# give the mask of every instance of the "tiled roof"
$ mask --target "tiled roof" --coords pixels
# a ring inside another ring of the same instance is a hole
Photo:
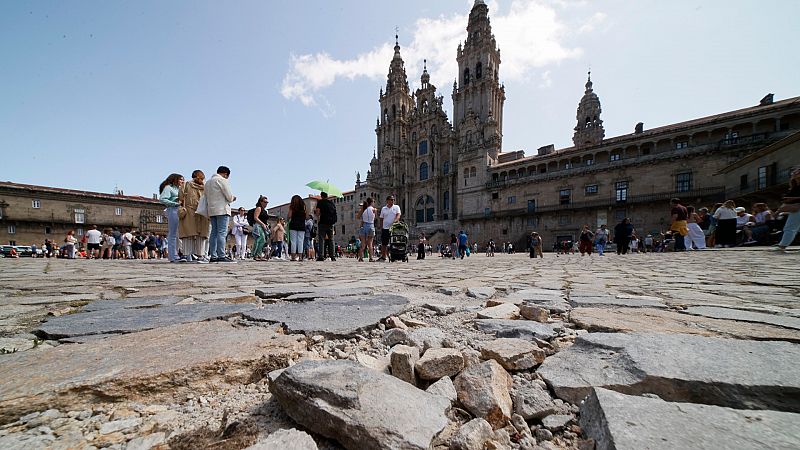
[[[113,194],[94,192],[35,185],[0,181],[0,188],[5,188],[50,193],[65,194],[103,199],[116,200],[121,200],[134,201],[159,204],[159,200],[148,197],[138,196],[119,195]]]

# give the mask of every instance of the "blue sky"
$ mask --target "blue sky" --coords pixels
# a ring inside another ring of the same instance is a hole
[[[231,182],[240,204],[251,205],[260,193],[270,196],[272,206],[310,192],[305,183],[313,179],[328,179],[343,189],[351,189],[358,169],[364,177],[374,148],[379,89],[384,86],[397,26],[411,88],[419,84],[423,57],[449,112],[457,45],[465,36],[466,18],[473,0],[352,1],[134,1],[12,1],[0,2],[0,180],[108,192],[119,186],[126,194],[151,195],[169,172],[188,174],[199,167],[210,176],[221,163],[232,168]],[[569,146],[588,67],[602,103],[606,137],[629,133],[640,120],[649,128],[753,105],[769,91],[778,99],[800,95],[795,47],[800,40],[800,2],[787,0],[745,1],[645,1],[487,0],[502,59],[500,76],[506,87],[504,151],[524,149],[529,155],[542,145]]]

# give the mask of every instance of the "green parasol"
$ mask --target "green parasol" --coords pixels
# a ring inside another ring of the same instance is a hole
[[[305,185],[311,188],[322,192],[326,192],[329,196],[334,197],[341,197],[343,193],[340,189],[331,184],[329,181],[324,181],[317,180],[309,182]]]

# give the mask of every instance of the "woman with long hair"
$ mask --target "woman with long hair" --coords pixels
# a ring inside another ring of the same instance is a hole
[[[360,232],[361,239],[368,252],[369,262],[374,262],[373,247],[373,242],[375,235],[375,223],[376,211],[373,205],[374,201],[371,197],[367,197],[365,201],[362,204],[361,212],[360,213],[362,225]],[[358,260],[359,261],[363,262],[363,251],[359,251]]]
[[[232,234],[234,235],[236,242],[236,253],[235,257],[238,259],[244,259],[246,253],[247,239],[252,229],[248,221],[245,209],[243,207],[239,207],[238,214],[233,217],[233,221]]]
[[[722,206],[718,208],[714,214],[714,218],[718,221],[715,232],[715,247],[733,247],[736,242],[736,222],[737,214],[735,210],[736,206],[734,200],[727,200]]]
[[[67,258],[71,259],[75,259],[76,250],[75,247],[78,241],[74,236],[74,230],[69,230],[66,235],[64,242],[65,242],[65,249],[67,256]]]
[[[701,250],[706,248],[705,236],[699,224],[701,220],[699,216],[695,211],[694,206],[687,206],[687,222],[688,234],[684,237],[685,247],[690,250],[694,248]]]
[[[160,202],[166,206],[165,210],[168,222],[168,258],[170,262],[179,262],[177,245],[179,221],[178,208],[180,205],[179,199],[180,195],[180,189],[184,182],[184,177],[176,173],[172,173],[160,184],[159,189],[160,194],[159,197]]]
[[[280,259],[284,259],[285,231],[285,220],[280,216],[272,230],[273,255]]]
[[[271,252],[267,251],[266,253],[266,257],[262,257],[261,255],[269,237],[270,232],[270,228],[268,224],[268,215],[267,210],[268,198],[262,195],[259,198],[256,204],[253,215],[253,232],[254,242],[252,252],[255,261],[261,261],[268,260]]]
[[[188,261],[194,261],[202,263],[208,262],[207,252],[210,227],[210,222],[208,218],[196,212],[201,196],[204,195],[205,181],[205,174],[200,170],[194,170],[192,174],[192,180],[183,184],[180,190],[179,200],[184,210],[179,210],[179,238],[181,239],[184,258]]]
[[[800,203],[800,167],[797,167],[792,170],[789,186],[789,190],[783,198],[783,203],[779,211],[788,215],[787,220],[783,228],[782,238],[778,245],[777,249],[784,250],[793,243],[800,227],[800,209],[797,208]]]
[[[303,249],[305,237],[305,223],[307,216],[307,210],[306,205],[302,198],[298,195],[294,195],[291,199],[288,215],[289,223],[289,253],[292,261],[299,261],[303,254]]]

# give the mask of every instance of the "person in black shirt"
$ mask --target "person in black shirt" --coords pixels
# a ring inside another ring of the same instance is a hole
[[[634,228],[630,222],[630,218],[626,218],[614,227],[614,241],[617,246],[617,254],[627,254],[629,248],[631,237],[634,232]]]
[[[335,205],[329,200],[327,192],[320,192],[321,199],[317,203],[315,211],[319,218],[318,223],[318,235],[319,251],[316,261],[324,261],[326,258],[326,252],[333,262],[336,260],[336,254],[334,250],[333,239],[333,227],[337,220],[337,213]]]

